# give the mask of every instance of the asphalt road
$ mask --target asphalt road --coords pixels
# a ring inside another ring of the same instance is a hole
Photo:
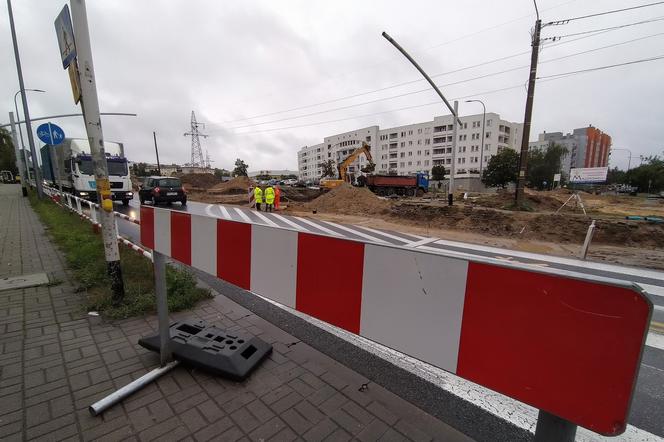
[[[472,255],[582,273],[607,278],[633,281],[641,285],[654,306],[652,326],[657,327],[664,322],[664,272],[563,258],[527,253],[425,237],[398,232],[378,230],[361,226],[348,225],[277,214],[260,212],[237,206],[189,202],[186,207],[176,203],[165,207],[175,210],[227,219],[295,229],[306,232],[319,233],[360,240],[365,240],[423,249],[433,249],[466,255]],[[645,348],[629,419],[631,425],[660,437],[664,437],[664,375],[664,336],[651,332]],[[120,234],[135,242],[139,243],[139,226],[120,218],[119,229]],[[130,206],[114,205],[117,211],[138,219],[140,214],[138,201],[132,201]]]

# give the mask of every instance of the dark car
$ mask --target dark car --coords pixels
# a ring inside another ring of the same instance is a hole
[[[154,176],[145,178],[143,185],[140,186],[139,193],[140,204],[144,204],[146,201],[150,201],[155,205],[162,202],[170,203],[178,200],[182,205],[186,205],[187,197],[179,178]]]

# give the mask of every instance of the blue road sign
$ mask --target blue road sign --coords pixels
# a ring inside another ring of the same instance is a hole
[[[68,67],[73,59],[77,56],[76,51],[73,28],[68,5],[65,4],[63,8],[57,17],[54,23],[60,52],[64,70]]]
[[[57,145],[63,142],[65,137],[64,131],[58,126],[49,122],[41,125],[37,128],[37,135],[39,139],[43,142],[47,144],[53,145]]]

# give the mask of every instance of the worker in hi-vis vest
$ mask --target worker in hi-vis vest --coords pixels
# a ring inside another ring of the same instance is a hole
[[[266,210],[267,212],[271,212],[273,211],[275,196],[275,192],[273,187],[272,186],[268,186],[265,190],[265,194]]]
[[[261,188],[257,185],[254,189],[254,196],[256,207],[256,208],[259,212],[261,209],[261,205],[263,201],[263,192]]]

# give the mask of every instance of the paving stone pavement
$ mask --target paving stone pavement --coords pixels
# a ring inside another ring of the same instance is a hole
[[[158,357],[137,345],[139,337],[156,332],[156,316],[91,324],[81,306],[81,294],[65,268],[64,258],[50,241],[36,215],[15,185],[0,185],[0,278],[45,271],[54,283],[47,286],[0,291],[0,440],[79,440],[141,440],[230,440],[331,440],[389,441],[404,440],[470,440],[459,432],[312,348],[221,295],[199,304],[191,311],[172,314],[172,319],[200,318],[232,330],[242,329],[273,344],[274,352],[245,382],[237,383],[181,366],[99,417],[92,417],[86,409],[90,404],[158,366]]]

